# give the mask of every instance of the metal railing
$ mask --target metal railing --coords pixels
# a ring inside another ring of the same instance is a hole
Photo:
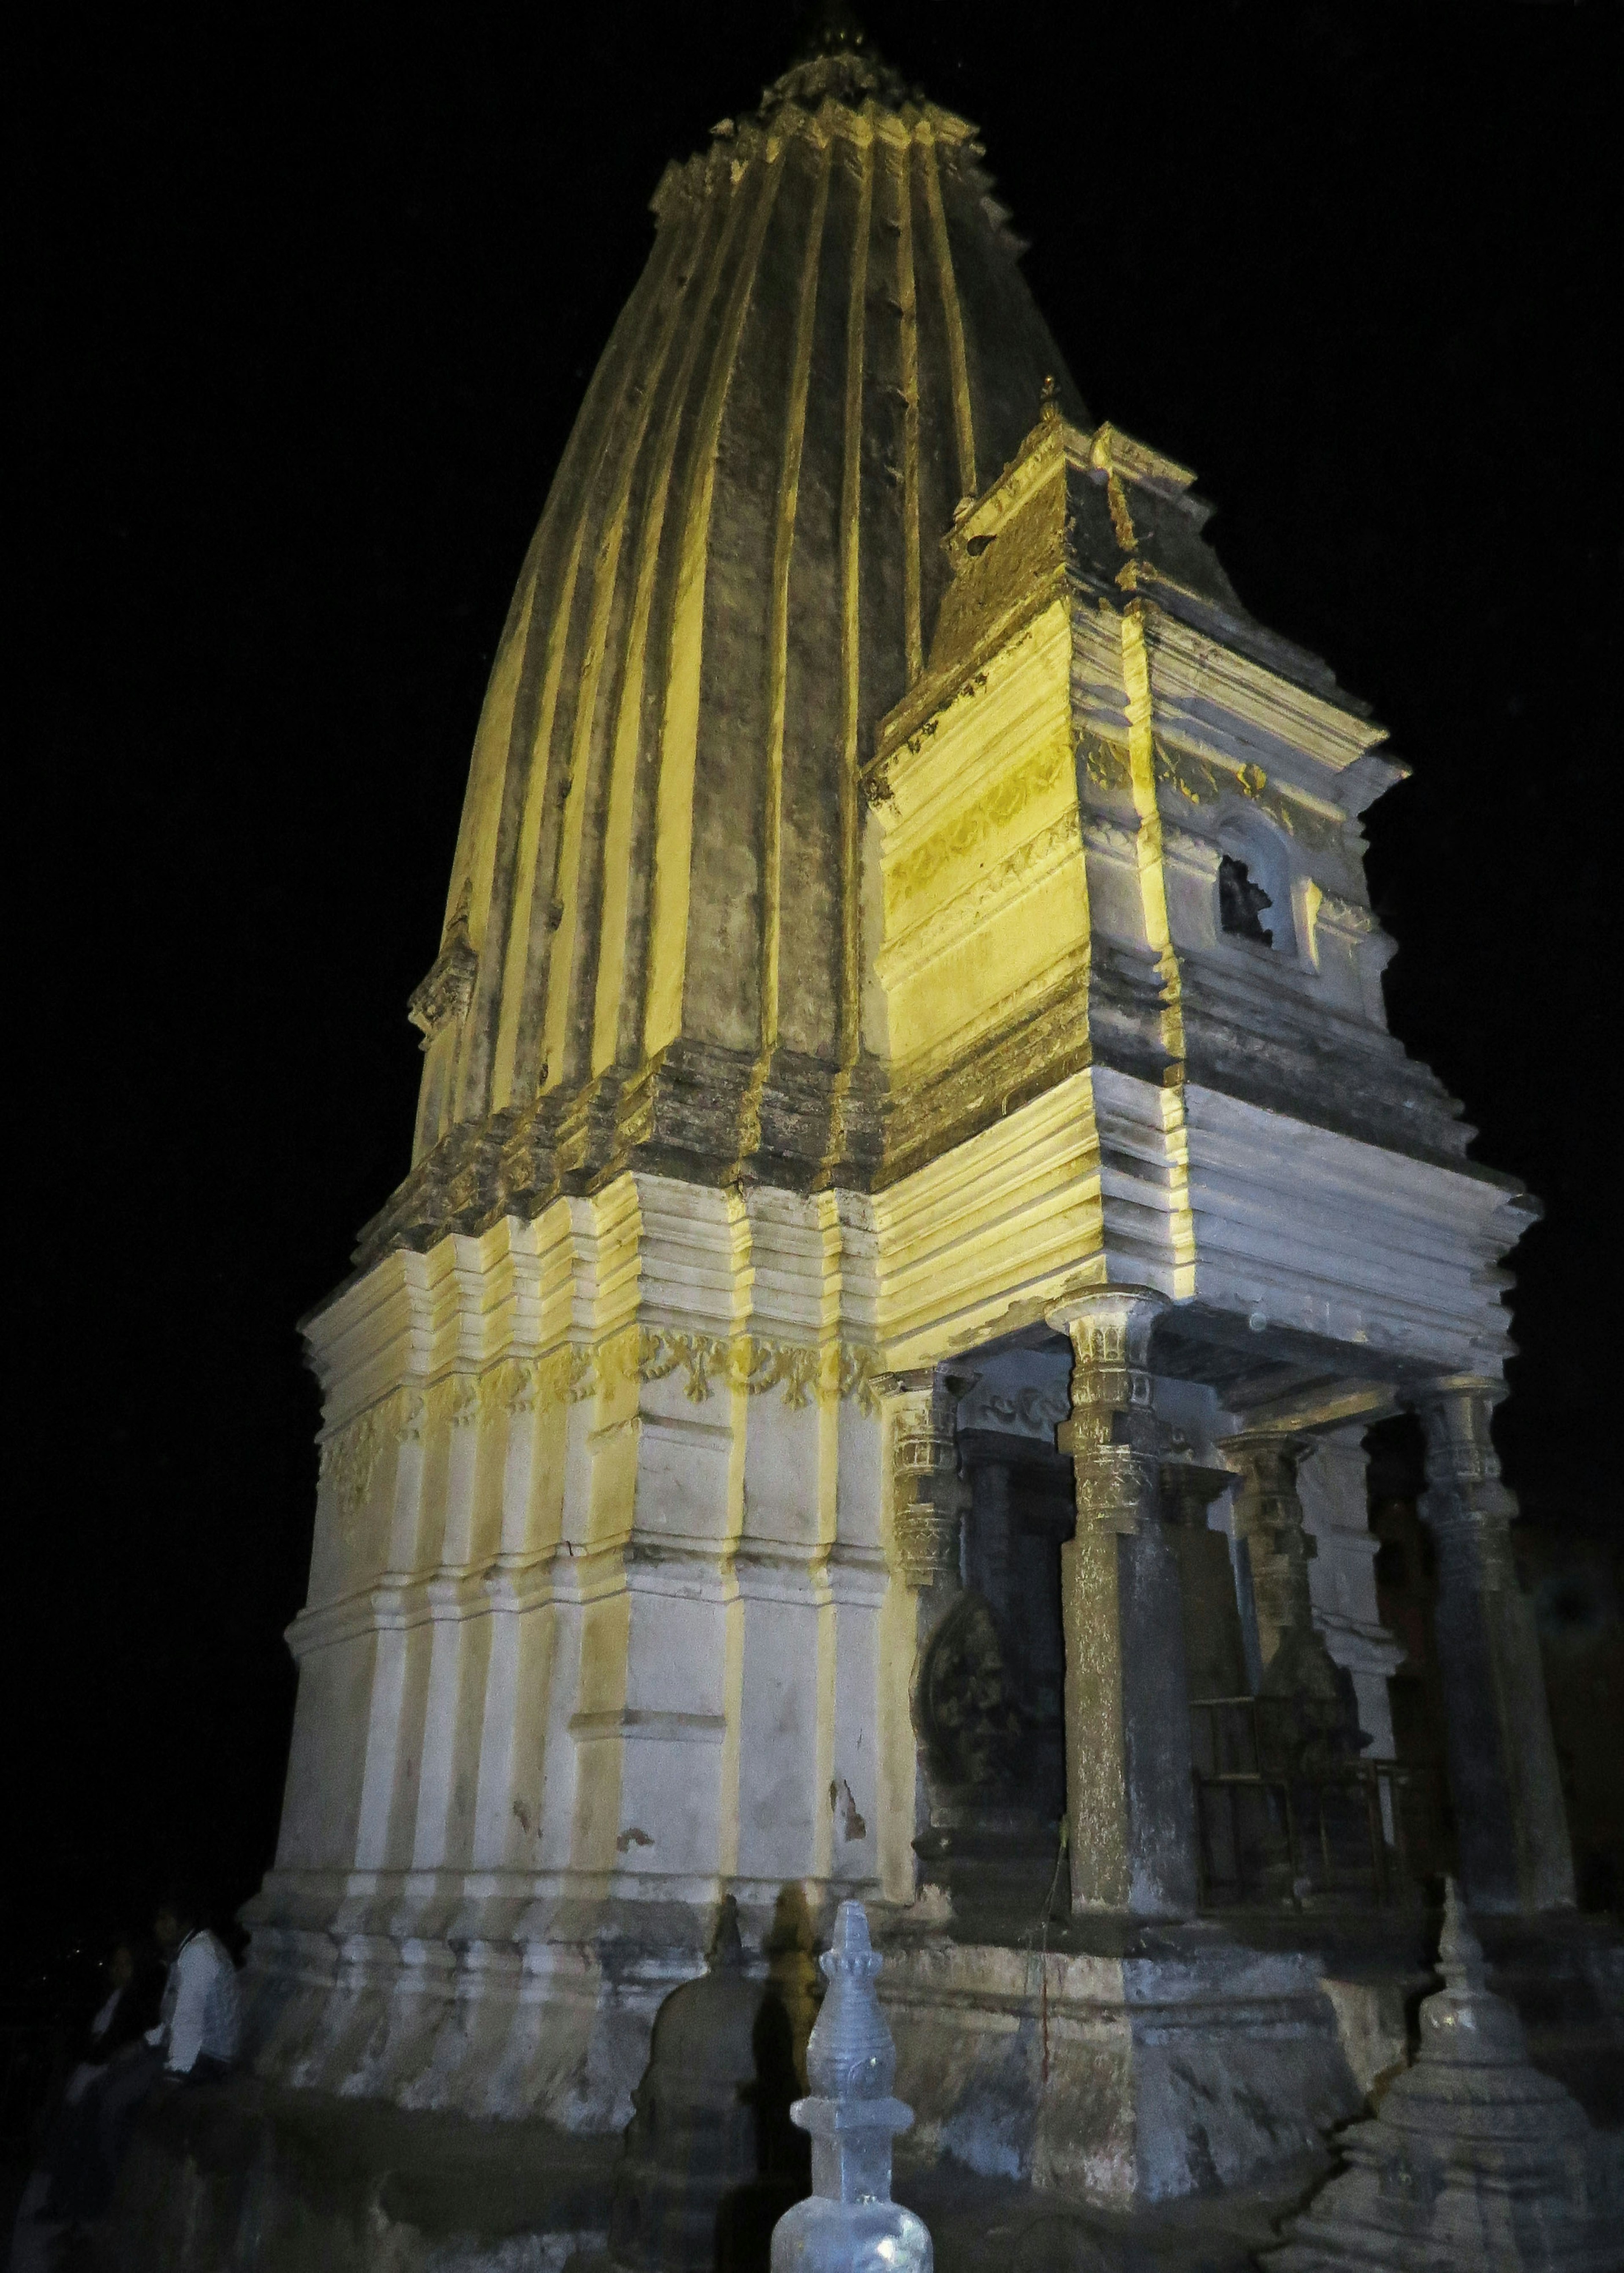
[[[1432,1773],[1386,1759],[1352,1758],[1313,1764],[1303,1756],[1291,1701],[1248,1696],[1200,1700],[1192,1705],[1200,1903],[1203,1909],[1256,1902],[1360,1900],[1386,1906],[1404,1900],[1417,1884],[1411,1860],[1411,1833],[1418,1816],[1431,1817]]]

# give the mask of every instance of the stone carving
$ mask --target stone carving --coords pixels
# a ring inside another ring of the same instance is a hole
[[[1062,1613],[1065,1636],[1065,1740],[1068,1842],[1073,1907],[1181,1917],[1194,1909],[1196,1894],[1194,1784],[1177,1564],[1159,1512],[1159,1438],[1148,1362],[1151,1337],[1168,1300],[1142,1286],[1085,1289],[1045,1315],[1072,1345],[1071,1416],[1056,1432],[1057,1446],[1073,1459],[1077,1513],[1075,1536],[1062,1547]]]
[[[1323,890],[1319,894],[1318,919],[1321,924],[1362,936],[1374,934],[1381,927],[1372,908]]]
[[[1139,1299],[1135,1290],[1101,1292],[1098,1297],[1085,1298],[1068,1322],[1075,1359],[1070,1391],[1070,1415],[1056,1430],[1056,1445],[1073,1459],[1079,1523],[1085,1520],[1117,1531],[1137,1530],[1141,1506],[1154,1491],[1156,1474],[1152,1436],[1145,1428],[1118,1427],[1118,1416],[1140,1416],[1153,1432],[1151,1379],[1146,1362],[1149,1335],[1161,1307],[1159,1298]]]
[[[1439,1552],[1440,1582],[1464,1562],[1471,1566],[1479,1591],[1500,1592],[1516,1584],[1508,1531],[1516,1504],[1501,1481],[1501,1467],[1492,1441],[1492,1411],[1506,1392],[1500,1383],[1463,1383],[1447,1385],[1458,1392],[1421,1397],[1416,1401],[1425,1438],[1427,1485],[1423,1511]]]
[[[1306,1529],[1296,1479],[1299,1464],[1315,1449],[1314,1437],[1282,1431],[1252,1431],[1224,1438],[1222,1448],[1240,1474],[1232,1504],[1236,1536],[1244,1543],[1251,1570],[1263,1674],[1260,1693],[1282,1707],[1266,1724],[1264,1731],[1286,1757],[1268,1762],[1272,1767],[1297,1767],[1317,1774],[1360,1749],[1357,1703],[1348,1671],[1335,1663],[1314,1620],[1307,1564],[1318,1553],[1318,1543]]]
[[[878,1370],[876,1354],[871,1347],[841,1342],[837,1347],[834,1392],[839,1399],[853,1399],[864,1416],[876,1416],[879,1409]]]
[[[1125,747],[1086,733],[1079,738],[1078,745],[1088,778],[1098,790],[1126,795],[1131,788],[1132,773],[1130,755]]]
[[[712,1376],[726,1377],[729,1363],[729,1345],[725,1339],[701,1333],[673,1332],[662,1329],[638,1329],[638,1375],[643,1381],[658,1381],[681,1369],[685,1375],[685,1394],[691,1402],[703,1403],[709,1397]]]
[[[926,911],[882,951],[877,964],[892,982],[928,960],[938,958],[979,926],[989,910],[1010,904],[1023,890],[1041,883],[1049,872],[1078,849],[1079,836],[1077,813],[1069,810],[1023,842],[1003,859],[981,873],[946,901]],[[1119,836],[1132,853],[1134,838],[1106,822],[1090,823],[1089,840],[1101,830],[1113,841]]]
[[[1124,859],[1136,860],[1138,857],[1138,833],[1104,816],[1094,815],[1089,820],[1084,831],[1084,839],[1089,850]]]
[[[995,1425],[1015,1433],[1026,1434],[1051,1442],[1056,1429],[1071,1414],[1069,1389],[1061,1382],[1025,1386],[1011,1396],[983,1389],[967,1398],[960,1414],[961,1426],[971,1427]]]
[[[886,2273],[932,2273],[931,2238],[920,2218],[891,2200],[892,2137],[913,2124],[912,2111],[892,2095],[897,2053],[873,1984],[883,1961],[872,1950],[862,1904],[848,1900],[838,1907],[831,1950],[819,1962],[830,1985],[807,2049],[811,2094],[793,2104],[792,2119],[812,2138],[812,2197],[787,2211],[774,2231],[771,2242],[771,2273],[859,2273],[859,2269],[884,2268]]]
[[[892,1437],[893,1528],[897,1566],[907,1587],[921,1591],[958,1580],[963,1516],[970,1494],[959,1476],[955,1424],[957,1393],[935,1369],[921,1374],[890,1377],[890,1385],[899,1399]]]
[[[1571,1856],[1532,1609],[1517,1582],[1509,1534],[1516,1501],[1502,1482],[1491,1434],[1492,1411],[1505,1390],[1499,1381],[1462,1375],[1437,1379],[1411,1395],[1425,1432],[1427,1484],[1420,1512],[1436,1543],[1438,1557],[1433,1630],[1447,1703],[1446,1737],[1450,1786],[1460,1834],[1461,1872],[1470,1902],[1484,1909],[1545,1909],[1569,1904],[1575,1900]]]
[[[782,1344],[756,1338],[746,1338],[734,1347],[735,1380],[752,1394],[761,1394],[776,1385],[781,1386],[784,1404],[794,1409],[804,1408],[818,1393],[822,1367],[821,1353],[816,1346]]]
[[[1484,2273],[1606,2273],[1619,2265],[1619,2237],[1624,2231],[1624,2158],[1614,2138],[1593,2134],[1582,2110],[1558,2083],[1530,2067],[1515,2009],[1486,1988],[1483,1954],[1450,1879],[1439,1956],[1446,1986],[1421,2004],[1421,2045],[1415,2065],[1391,2084],[1375,2117],[1340,2134],[1348,2165],[1326,2186],[1266,2261],[1274,2273],[1428,2273],[1456,2266]]]
[[[938,1628],[926,1653],[920,1674],[918,1713],[933,1777],[948,1785],[981,1790],[1010,1781],[1023,1723],[1010,1692],[1001,1644],[989,1604],[978,1593],[965,1593]]]
[[[471,1000],[478,958],[469,936],[470,895],[466,884],[443,937],[440,951],[431,970],[409,999],[408,1016],[425,1036],[420,1047],[425,1051],[443,1025],[450,1019],[462,1019]]]
[[[353,1521],[366,1501],[386,1443],[394,1433],[394,1398],[387,1399],[364,1411],[321,1444],[320,1475],[332,1482],[340,1514],[346,1526]]]
[[[1342,816],[1317,812],[1302,799],[1287,794],[1254,763],[1234,768],[1184,750],[1170,752],[1157,741],[1154,753],[1155,776],[1193,806],[1214,804],[1238,793],[1288,835],[1297,839],[1311,851],[1327,851],[1340,843],[1345,830]]]
[[[897,865],[891,881],[898,904],[916,896],[953,860],[970,853],[986,842],[989,831],[1003,828],[1026,805],[1054,789],[1070,759],[1064,743],[1056,743],[999,777],[989,797],[957,818]]]

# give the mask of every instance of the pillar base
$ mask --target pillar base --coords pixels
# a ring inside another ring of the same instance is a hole
[[[1139,1931],[1124,1923],[1119,1955],[923,1940],[890,1944],[880,1992],[898,2049],[897,2090],[916,2111],[906,2151],[911,2163],[948,2157],[983,2176],[1024,2180],[1118,2210],[1256,2180],[1325,2152],[1322,2134],[1363,2104],[1313,1956],[1246,1950],[1205,1925]]]

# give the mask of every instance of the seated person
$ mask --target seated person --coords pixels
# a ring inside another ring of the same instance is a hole
[[[74,2056],[56,2111],[45,2126],[37,2165],[24,2187],[13,2233],[11,2261],[13,2273],[29,2273],[48,2264],[63,2220],[52,2199],[54,2180],[68,2179],[97,2154],[94,2088],[107,2077],[110,2065],[129,2045],[140,2044],[158,2016],[164,1970],[141,1937],[123,1935],[109,1950],[103,1971],[108,1995],[71,2048]]]
[[[240,2002],[235,1966],[223,1944],[203,1922],[204,1904],[180,1889],[161,1902],[154,1922],[154,1937],[170,1965],[156,2024],[146,2032],[146,2045],[162,2053],[162,2074],[170,2080],[195,2082],[218,2079],[228,2074],[237,2058],[240,2030]]]
[[[110,1950],[103,1969],[108,1995],[85,2029],[77,2058],[67,2076],[64,2095],[68,2105],[77,2104],[110,2061],[125,2046],[142,2037],[158,2021],[165,1969],[143,1936],[122,1936]]]
[[[51,2190],[49,2209],[59,2217],[83,2222],[102,2216],[109,2203],[136,2114],[156,2089],[190,2087],[229,2074],[237,2058],[240,2028],[239,1999],[235,1967],[225,1947],[203,1922],[207,1912],[200,1898],[179,1887],[161,1901],[154,1922],[154,1939],[169,1964],[156,2022],[115,2056],[86,2093],[86,2127],[72,2169],[61,2172]]]

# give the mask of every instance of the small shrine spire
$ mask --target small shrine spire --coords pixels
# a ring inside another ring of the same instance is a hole
[[[772,2232],[771,2273],[850,2273],[850,2269],[883,2263],[893,2273],[931,2273],[933,2254],[929,2233],[915,2214],[891,2202],[891,2137],[913,2123],[913,2111],[892,2096],[897,2052],[874,1986],[883,1961],[871,1946],[864,1908],[849,1900],[838,1907],[831,1948],[819,1961],[830,1988],[808,2044],[807,2067],[814,2094],[793,2103],[791,2119],[813,2137],[812,2196],[788,2211]]]

